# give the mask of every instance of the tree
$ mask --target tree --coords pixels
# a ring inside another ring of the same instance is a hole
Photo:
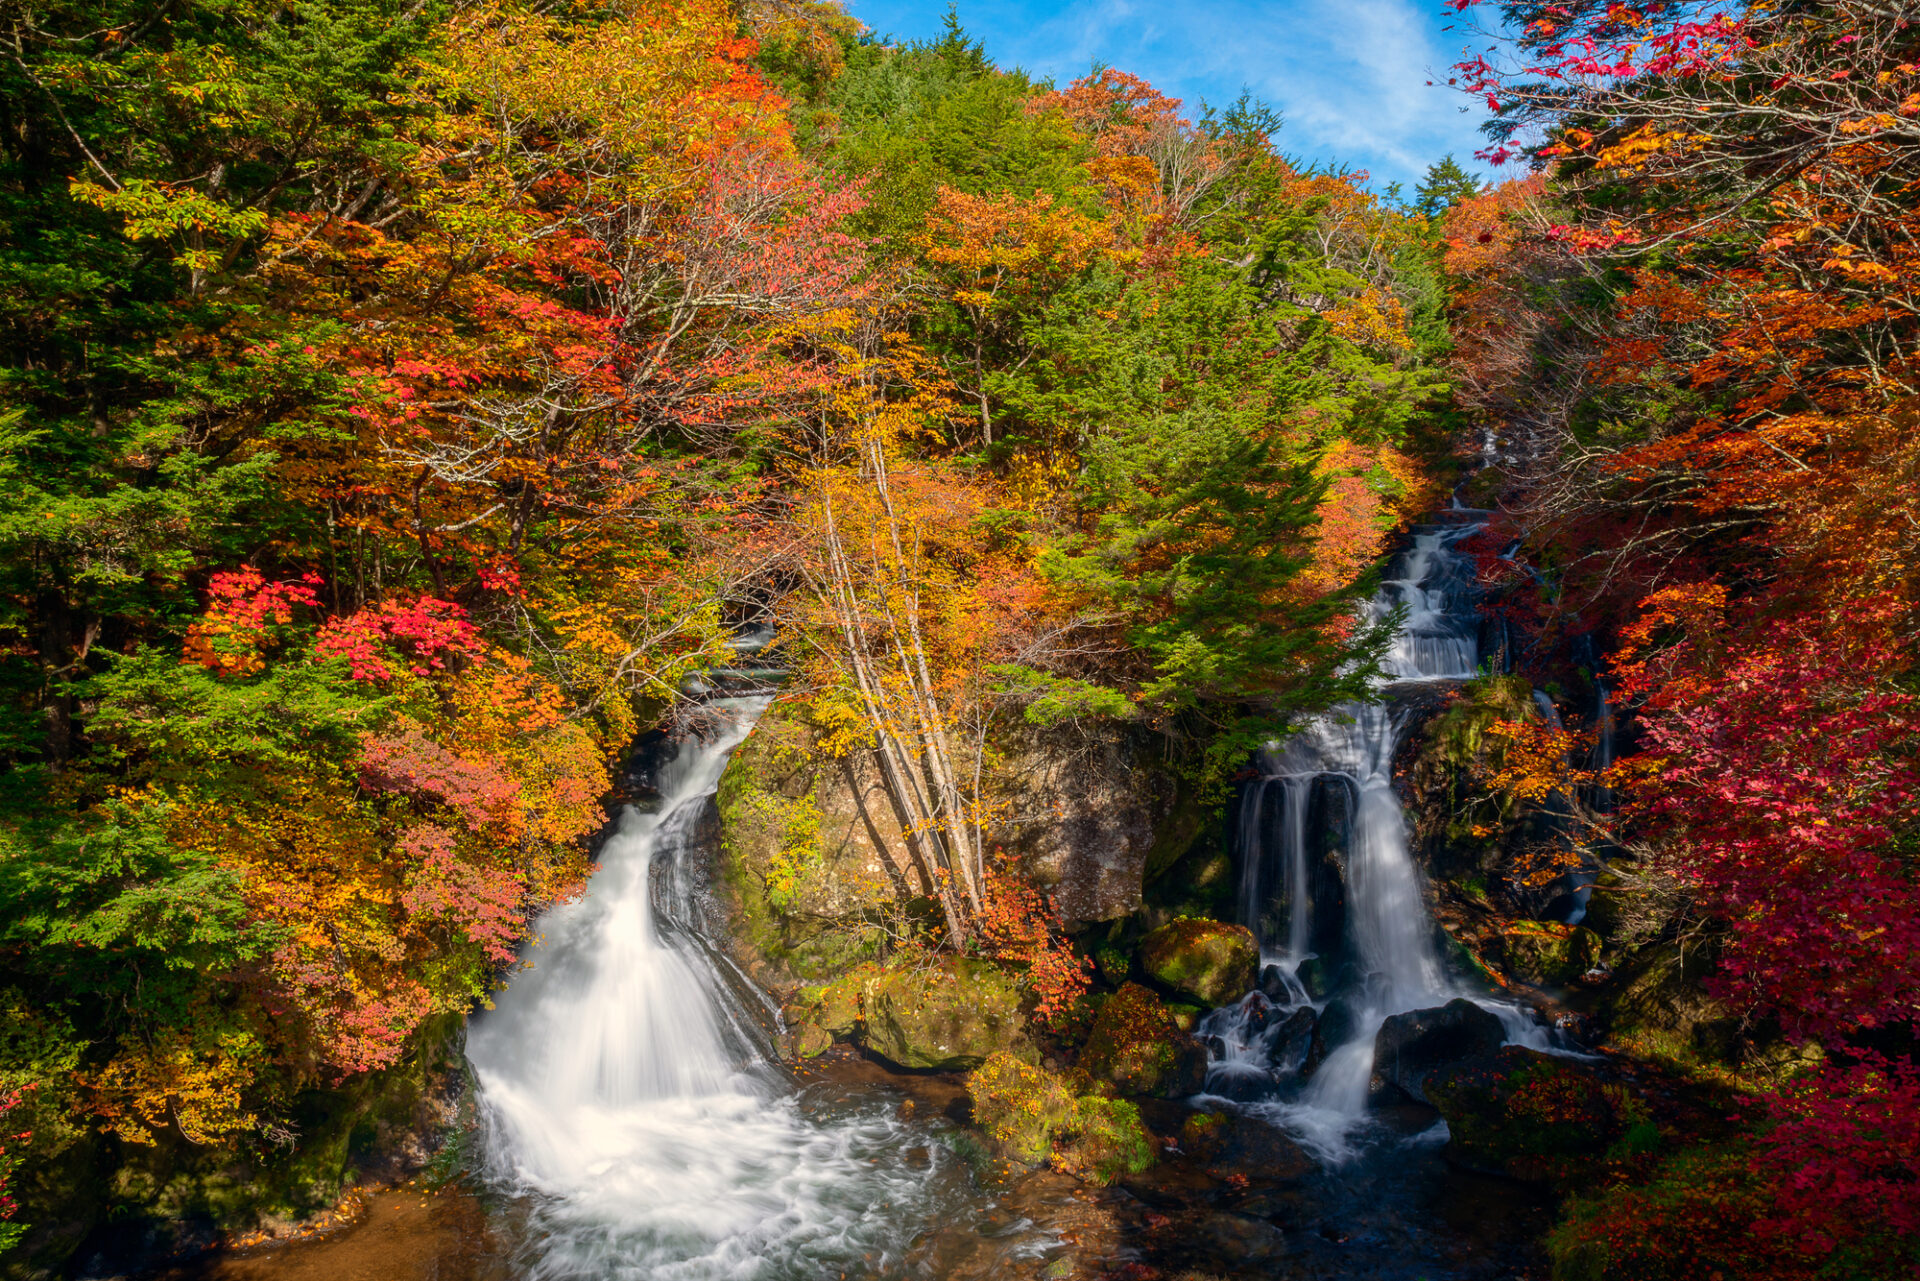
[[[1422,181],[1416,186],[1413,208],[1429,219],[1435,219],[1463,201],[1479,194],[1482,185],[1469,175],[1450,154],[1429,166]]]

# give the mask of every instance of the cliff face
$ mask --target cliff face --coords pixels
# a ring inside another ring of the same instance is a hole
[[[890,914],[911,903],[914,883],[900,821],[869,752],[833,755],[799,713],[776,704],[734,756],[720,787],[721,869],[744,959],[775,983],[827,978],[878,952]],[[1018,724],[990,739],[982,766],[988,845],[1014,857],[1032,882],[1048,890],[1068,929],[1124,918],[1141,908],[1145,883],[1176,861],[1208,827],[1208,813],[1185,795],[1173,770],[1155,756],[1147,734],[1108,723],[1048,730]]]

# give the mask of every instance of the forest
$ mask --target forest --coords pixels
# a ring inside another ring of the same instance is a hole
[[[1920,650],[1920,11],[1900,0],[1806,4],[1447,0],[1481,52],[1441,76],[1490,114],[1486,183],[1446,157],[1412,193],[1290,157],[1281,116],[1258,100],[1186,104],[1116,67],[1055,84],[998,64],[951,13],[940,39],[888,42],[827,0],[46,0],[0,13],[0,1260],[7,1276],[63,1276],[118,1218],[196,1219],[223,1241],[330,1206],[352,1182],[343,1114],[410,1079],[507,986],[549,911],[583,903],[637,743],[687,730],[762,639],[783,680],[738,761],[866,778],[887,806],[870,883],[836,887],[827,792],[719,787],[746,968],[803,1025],[916,1069],[873,1031],[885,984],[982,965],[1013,991],[1033,1053],[975,1056],[972,1115],[1004,1152],[1110,1185],[1109,1132],[1154,1123],[1088,1066],[1126,1001],[1177,1006],[1152,940],[1236,908],[1163,889],[1222,850],[1261,753],[1346,705],[1375,705],[1409,605],[1375,609],[1414,530],[1451,508],[1485,514],[1457,544],[1501,642],[1446,695],[1401,786],[1431,909],[1493,994],[1589,1027],[1618,1126],[1594,1152],[1558,1150],[1529,1273],[1571,1280],[1899,1277],[1920,1269]],[[1083,909],[1020,845],[1040,760],[1062,743],[1112,743],[1167,784],[1184,863],[1143,848],[1124,905]],[[1515,969],[1518,937],[1605,947],[1564,981]],[[1675,1015],[1652,1032],[1611,1011],[1658,959]],[[868,986],[852,1034],[823,1013],[852,974]],[[1577,888],[1586,924],[1536,911],[1547,883]],[[1075,1117],[1020,1131],[1038,1089]]]

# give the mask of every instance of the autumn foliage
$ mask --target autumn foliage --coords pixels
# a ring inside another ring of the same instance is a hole
[[[1538,653],[1613,650],[1603,678],[1631,720],[1635,748],[1602,779],[1622,808],[1586,817],[1596,846],[1628,850],[1684,891],[1717,961],[1705,985],[1752,1029],[1774,1028],[1837,1057],[1825,1071],[1773,1092],[1736,1148],[1679,1160],[1653,1185],[1596,1201],[1563,1230],[1561,1247],[1607,1260],[1605,1276],[1886,1276],[1912,1267],[1912,1029],[1920,1008],[1920,934],[1914,929],[1915,633],[1913,288],[1915,34],[1899,6],[1727,7],[1502,4],[1482,20],[1466,2],[1464,20],[1502,34],[1455,75],[1496,113],[1488,159],[1536,169],[1450,212],[1442,229],[1460,317],[1506,316],[1504,332],[1458,346],[1459,377],[1498,438],[1506,509],[1496,536],[1522,548],[1494,569]],[[1729,1230],[1689,1239],[1700,1222],[1725,1222]],[[1873,1203],[1872,1225],[1840,1207]]]

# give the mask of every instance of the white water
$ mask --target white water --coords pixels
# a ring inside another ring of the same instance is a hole
[[[1353,788],[1345,865],[1345,934],[1363,986],[1339,994],[1355,1008],[1354,1037],[1331,1051],[1294,1099],[1253,1104],[1329,1163],[1349,1159],[1366,1130],[1374,1041],[1381,1024],[1394,1013],[1440,1005],[1462,993],[1448,980],[1435,947],[1435,928],[1426,907],[1420,874],[1411,856],[1404,812],[1392,787],[1391,768],[1407,719],[1388,704],[1345,704],[1312,721],[1262,760],[1264,777],[1248,787],[1243,814],[1243,919],[1259,933],[1264,862],[1279,863],[1289,908],[1283,968],[1295,969],[1307,956],[1311,890],[1305,815],[1314,780],[1338,775]],[[1464,681],[1476,675],[1478,648],[1468,565],[1453,545],[1482,527],[1473,523],[1418,534],[1405,558],[1403,576],[1387,581],[1363,611],[1377,621],[1402,606],[1405,619],[1381,665],[1386,693],[1422,682]],[[1244,1016],[1234,1006],[1211,1013],[1199,1031],[1221,1037],[1227,1073],[1243,1076],[1264,1048],[1243,1031]],[[1526,1010],[1501,1002],[1479,1001],[1502,1018],[1509,1041],[1548,1049],[1549,1035]],[[1278,850],[1261,849],[1262,807],[1271,803],[1276,783],[1281,804]]]
[[[525,1275],[542,1279],[792,1278],[836,1275],[846,1269],[881,1270],[906,1247],[933,1174],[906,1166],[905,1153],[923,1143],[884,1111],[820,1121],[803,1115],[787,1086],[756,1046],[757,1031],[739,1014],[742,984],[728,985],[720,961],[698,945],[695,897],[682,858],[732,749],[745,737],[767,700],[737,699],[707,704],[707,739],[687,743],[662,773],[657,812],[626,811],[584,899],[547,913],[525,969],[470,1031],[468,1051],[480,1085],[488,1171],[494,1183],[526,1206]]]

